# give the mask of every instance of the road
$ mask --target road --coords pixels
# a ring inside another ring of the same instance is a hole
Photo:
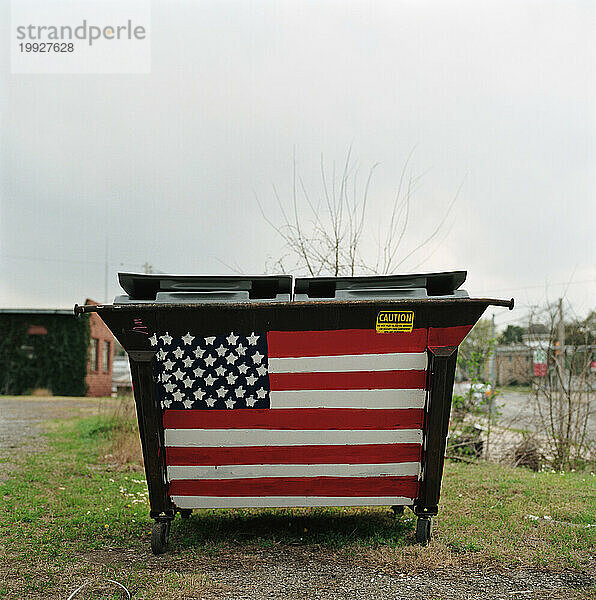
[[[542,429],[536,408],[536,400],[527,393],[518,392],[507,390],[499,390],[496,401],[500,414],[499,421],[501,425],[508,428],[528,430],[529,431],[539,431]],[[593,393],[591,400],[591,413],[589,423],[589,429],[593,435],[596,434],[596,398]],[[543,413],[546,417],[548,411],[545,400],[542,400]],[[455,393],[462,393],[461,384],[456,384],[455,389]]]

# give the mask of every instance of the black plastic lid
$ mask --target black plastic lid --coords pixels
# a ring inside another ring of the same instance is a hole
[[[362,294],[386,291],[397,297],[402,296],[414,297],[418,295],[417,291],[427,296],[448,296],[453,295],[466,279],[467,271],[448,272],[421,274],[348,277],[326,277],[296,278],[294,288],[296,299],[300,296],[309,298],[332,299],[347,293]]]
[[[249,299],[256,300],[275,299],[278,295],[285,294],[290,298],[292,291],[292,275],[255,276],[184,275],[154,274],[120,273],[118,275],[121,287],[125,290],[131,301],[138,300],[156,300],[158,293],[164,292],[177,293],[214,293],[221,292],[225,293],[248,292]]]

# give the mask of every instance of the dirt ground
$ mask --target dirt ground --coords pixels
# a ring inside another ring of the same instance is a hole
[[[553,573],[525,570],[496,571],[476,568],[454,571],[439,570],[427,573],[399,573],[360,563],[357,558],[352,560],[336,560],[327,554],[297,548],[291,551],[263,551],[260,555],[236,553],[232,556],[219,556],[215,559],[198,559],[182,568],[178,557],[151,557],[147,562],[148,566],[157,573],[169,567],[185,572],[190,576],[199,571],[207,576],[209,585],[193,598],[208,600],[418,600],[510,600],[533,599],[531,600],[591,598],[588,588],[591,582],[588,577],[573,573]],[[113,564],[116,555],[125,562],[142,558],[132,556],[124,551],[89,555],[86,560],[107,566]]]
[[[81,555],[81,561],[108,567],[133,561],[144,561],[157,578],[163,578],[172,568],[191,577],[198,572],[205,574],[209,582],[189,598],[232,600],[299,599],[401,600],[422,599],[428,600],[531,599],[559,599],[590,598],[593,583],[589,577],[572,572],[552,573],[526,569],[504,570],[473,567],[463,569],[437,570],[419,573],[401,573],[382,565],[303,547],[278,549],[267,549],[245,556],[241,553],[199,556],[190,561],[174,555],[152,556],[149,552],[140,557],[126,549],[91,552]],[[57,398],[0,398],[0,446],[16,456],[44,447],[43,428],[46,421],[94,412],[104,407],[96,400]]]

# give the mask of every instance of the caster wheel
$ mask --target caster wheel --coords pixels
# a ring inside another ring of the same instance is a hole
[[[395,506],[391,506],[391,508],[393,512],[396,517],[400,516],[404,514],[405,507],[402,505],[393,505]]]
[[[429,542],[431,537],[432,531],[432,517],[420,517],[417,519],[416,532],[416,540],[420,545],[426,546]]]
[[[165,553],[167,550],[169,538],[170,526],[170,520],[166,521],[158,521],[154,523],[151,534],[151,548],[153,553],[157,555]]]
[[[192,510],[190,509],[184,509],[180,510],[181,519],[189,519],[192,513]]]

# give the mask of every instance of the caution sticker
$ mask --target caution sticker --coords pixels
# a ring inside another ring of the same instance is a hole
[[[414,311],[380,311],[377,317],[376,324],[376,333],[387,333],[410,332],[413,330],[414,318]]]

